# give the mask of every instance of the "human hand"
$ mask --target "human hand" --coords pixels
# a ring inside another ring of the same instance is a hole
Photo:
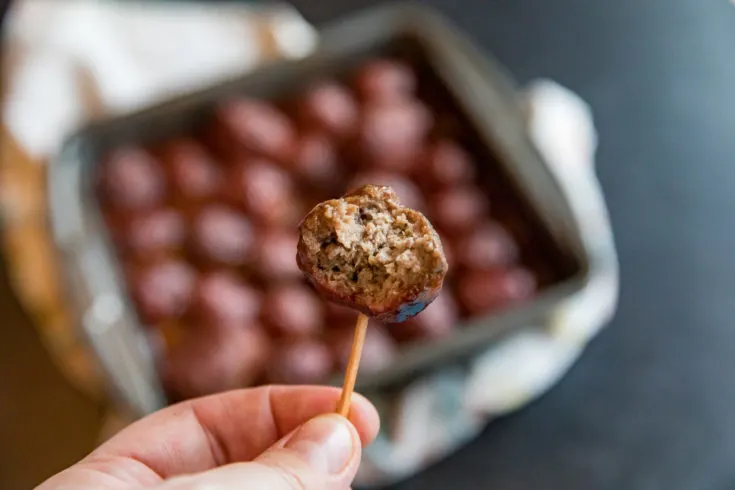
[[[167,490],[242,490],[257,489],[280,490],[345,490],[349,488],[359,465],[362,446],[371,442],[379,430],[378,414],[370,402],[358,395],[354,395],[349,420],[332,413],[340,396],[340,389],[324,387],[289,386],[266,386],[234,391],[189,401],[166,408],[132,424],[81,461],[43,483],[35,490],[131,490],[144,489]]]

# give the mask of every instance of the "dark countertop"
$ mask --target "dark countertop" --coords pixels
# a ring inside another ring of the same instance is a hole
[[[455,455],[395,490],[436,489],[692,490],[735,489],[735,383],[728,380],[735,367],[735,225],[731,216],[735,206],[735,6],[727,0],[434,0],[426,3],[436,6],[509,67],[521,82],[542,76],[550,77],[577,91],[592,104],[601,138],[598,168],[608,200],[621,260],[622,287],[619,313],[609,329],[598,337],[569,375],[553,391],[528,409],[490,425],[479,439]],[[297,0],[296,4],[311,20],[320,21],[371,2],[363,0]]]

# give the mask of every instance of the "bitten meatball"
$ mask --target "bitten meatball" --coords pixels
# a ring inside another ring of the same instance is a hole
[[[324,202],[316,206],[306,217],[300,227],[300,237],[297,256],[299,267],[314,285],[326,298],[358,310],[383,322],[401,322],[419,313],[438,295],[448,268],[439,237],[429,222],[421,213],[402,206],[391,188],[368,185],[342,198]]]

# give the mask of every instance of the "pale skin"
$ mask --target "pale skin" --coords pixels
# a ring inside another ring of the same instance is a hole
[[[36,490],[131,490],[144,489],[167,490],[348,490],[354,478],[361,458],[361,448],[372,441],[379,429],[379,417],[373,405],[360,395],[354,394],[348,418],[333,414],[340,395],[340,389],[311,386],[265,386],[258,388],[239,390],[189,401],[169,407],[144,418],[128,427],[79,462],[41,484]]]

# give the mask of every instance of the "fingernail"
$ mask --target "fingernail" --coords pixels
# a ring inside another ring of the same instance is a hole
[[[331,414],[319,416],[307,422],[298,429],[287,443],[285,447],[295,452],[307,462],[312,469],[330,474],[339,474],[349,464],[355,449],[355,444],[347,419],[337,415]]]

